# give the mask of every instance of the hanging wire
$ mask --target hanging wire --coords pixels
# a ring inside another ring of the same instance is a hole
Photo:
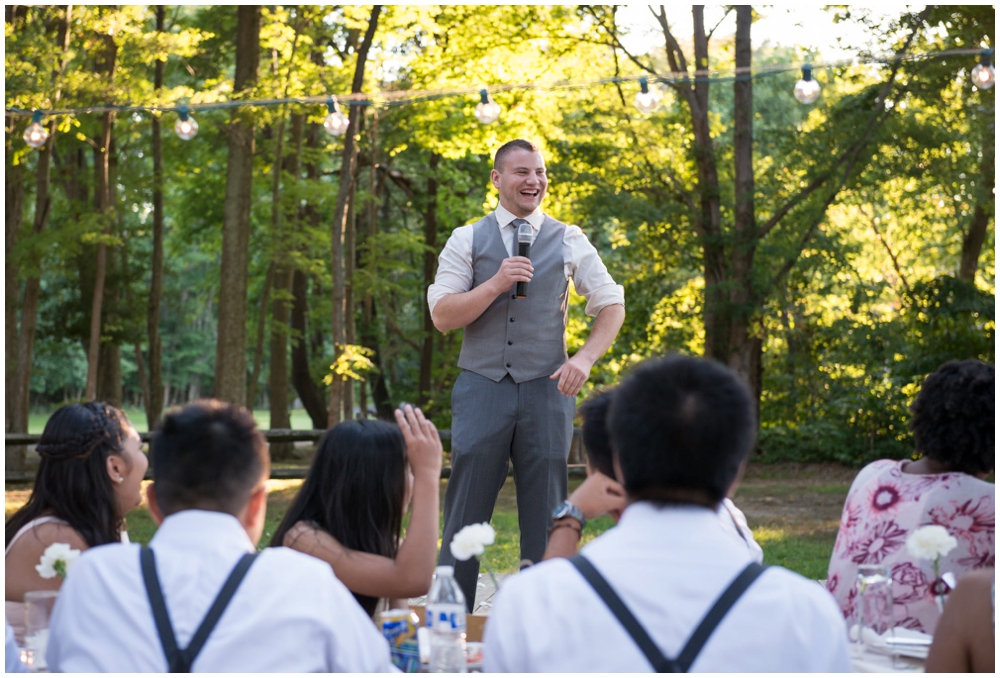
[[[531,90],[546,91],[589,88],[608,84],[637,83],[644,78],[651,83],[661,83],[681,86],[706,82],[728,82],[773,76],[791,72],[800,72],[803,64],[790,64],[758,67],[743,67],[724,71],[696,70],[689,72],[673,72],[572,81],[557,81],[545,84],[531,83],[489,85],[489,93]],[[271,107],[292,104],[306,105],[325,104],[330,97],[330,93],[315,96],[197,103],[188,101],[171,105],[105,104],[83,107],[45,110],[46,116],[61,115],[75,115],[110,112],[176,112],[185,106],[190,113],[246,107]],[[430,90],[384,90],[375,94],[355,93],[335,96],[340,105],[356,106],[394,107],[447,98],[478,96],[482,87],[462,87]],[[830,69],[853,65],[889,63],[967,55],[981,55],[982,49],[977,47],[946,50],[930,53],[865,57],[848,59],[812,65],[813,70]],[[31,116],[35,110],[8,106],[5,113],[16,116]]]

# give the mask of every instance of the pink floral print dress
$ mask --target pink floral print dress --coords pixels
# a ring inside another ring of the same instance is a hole
[[[934,581],[933,563],[911,557],[906,547],[906,537],[917,528],[934,524],[943,526],[958,541],[958,546],[940,560],[940,573],[953,572],[957,578],[971,570],[995,566],[995,486],[965,473],[922,475],[904,473],[901,468],[906,462],[882,459],[863,468],[853,482],[845,503],[827,577],[827,587],[837,601],[846,620],[855,617],[857,567],[861,564],[887,564],[892,568],[895,625],[933,634],[939,614],[931,588]]]

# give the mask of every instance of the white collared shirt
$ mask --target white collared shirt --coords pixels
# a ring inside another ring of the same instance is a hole
[[[611,585],[666,656],[674,659],[721,592],[751,560],[746,548],[729,534],[713,510],[696,507],[656,507],[645,502],[628,506],[619,524],[581,549]],[[507,578],[500,589],[485,630],[484,667],[485,672],[650,672],[652,667],[622,625],[568,560],[554,558]],[[845,624],[830,594],[815,582],[779,567],[768,568],[743,594],[709,638],[690,669],[699,672],[848,672],[850,668]]]
[[[587,299],[585,313],[595,317],[604,307],[614,304],[624,305],[624,289],[613,280],[597,251],[578,226],[567,224],[563,239],[564,271],[567,279],[572,279],[576,292]],[[472,289],[472,263],[473,225],[469,224],[455,229],[441,252],[435,282],[429,286],[427,295],[429,308],[432,313],[439,300],[449,294],[466,292]],[[517,217],[499,204],[495,212],[506,252],[514,252],[515,230],[511,224]],[[533,239],[537,236],[545,216],[539,207],[525,218],[532,225]]]
[[[191,668],[199,672],[392,672],[388,645],[364,611],[325,562],[286,548],[267,548],[257,557]],[[47,657],[50,670],[68,672],[165,672],[167,666],[139,566],[139,544],[114,544],[92,548],[83,553],[61,588],[51,623]],[[169,614],[180,647],[186,647],[239,558],[255,549],[237,518],[220,512],[189,510],[168,516],[150,542]]]
[[[719,504],[717,513],[726,528],[730,532],[745,545],[752,559],[758,563],[763,563],[763,550],[755,540],[753,534],[748,525],[745,515],[727,496]]]

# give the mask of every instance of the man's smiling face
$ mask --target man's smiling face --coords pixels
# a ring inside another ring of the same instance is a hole
[[[540,152],[521,149],[513,149],[506,154],[499,169],[492,170],[491,177],[493,184],[499,191],[500,202],[503,207],[518,217],[525,217],[539,207],[547,191],[547,179],[544,160]]]

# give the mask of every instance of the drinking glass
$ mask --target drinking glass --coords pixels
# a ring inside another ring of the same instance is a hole
[[[857,621],[856,638],[852,633],[852,638],[862,650],[876,649],[890,655],[894,667],[899,659],[893,639],[894,619],[891,568],[885,565],[862,565],[858,567],[857,582]]]
[[[47,666],[45,655],[49,633],[49,627],[52,611],[59,591],[29,591],[24,594],[25,616],[25,650],[23,654],[24,661],[30,672],[47,672]]]

